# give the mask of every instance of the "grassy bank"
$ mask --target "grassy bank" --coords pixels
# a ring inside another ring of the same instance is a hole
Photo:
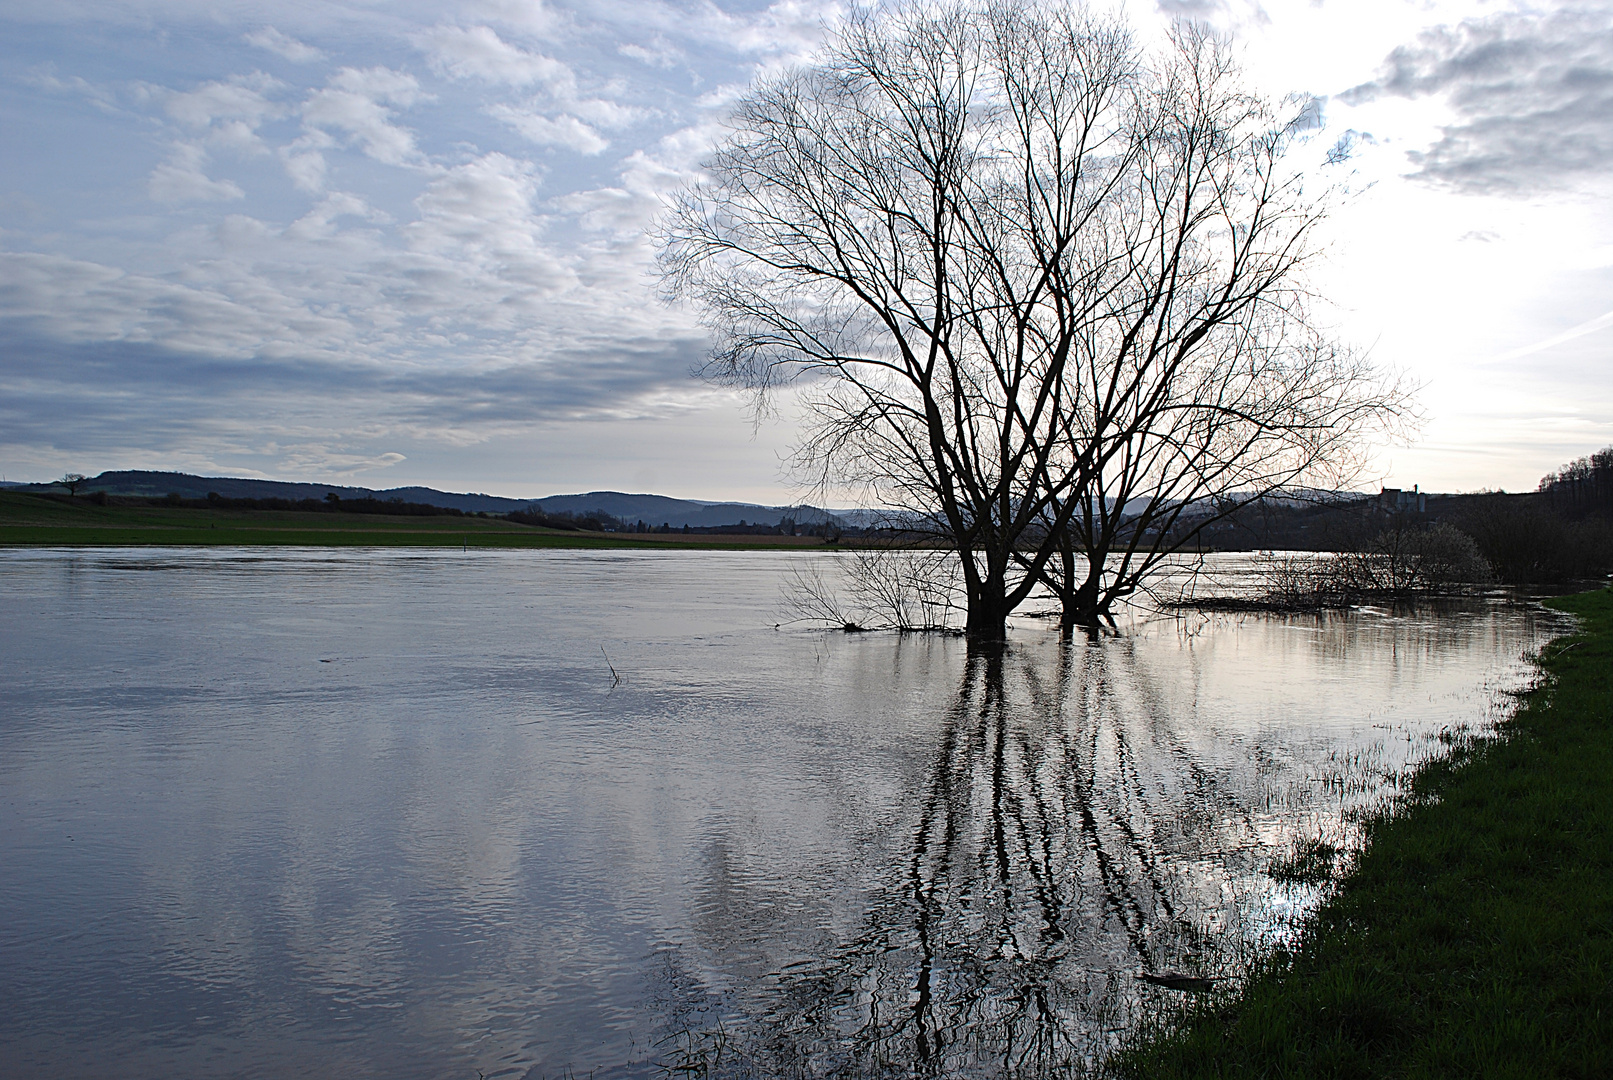
[[[1273,957],[1236,1000],[1200,1003],[1173,1034],[1148,1036],[1115,1063],[1119,1075],[1142,1078],[1211,1077],[1585,1077],[1613,1075],[1613,591],[1552,600],[1551,605],[1582,617],[1581,633],[1548,646],[1540,660],[1548,679],[1525,697],[1501,733],[1421,772],[1411,801],[1396,814],[1373,823],[1360,864],[1312,921],[1295,952]]]
[[[517,524],[498,517],[456,516],[427,517],[317,512],[196,508],[111,503],[102,506],[85,499],[68,500],[0,492],[0,547],[33,546],[263,546],[267,545],[528,548],[744,549],[782,547],[823,547],[821,538],[799,537],[592,533],[560,531]]]

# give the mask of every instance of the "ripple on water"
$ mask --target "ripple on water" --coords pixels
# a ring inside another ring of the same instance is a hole
[[[1356,844],[1360,820],[1457,726],[1482,728],[1498,718],[1498,693],[1528,678],[1521,657],[1559,629],[1554,617],[1495,601],[1422,610],[1130,621],[1120,636],[1064,644],[1033,619],[996,655],[972,655],[959,639],[778,631],[780,584],[802,563],[836,573],[834,554],[768,553],[767,552],[11,551],[0,553],[0,650],[9,666],[0,708],[0,998],[0,1071],[212,1076],[298,1071],[356,1076],[641,1075],[722,1056],[727,1070],[871,1072],[917,1058],[964,1075],[1025,1074],[1095,1058],[1161,990],[1136,982],[1138,970],[1170,967],[1230,976],[1317,901],[1320,885],[1281,873],[1301,852]]]

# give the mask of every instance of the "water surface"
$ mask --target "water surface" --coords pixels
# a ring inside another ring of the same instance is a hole
[[[1069,642],[1027,620],[1001,653],[973,653],[954,637],[826,634],[777,625],[787,568],[836,557],[795,552],[337,551],[0,551],[0,1072],[8,1076],[646,1076],[713,1061],[718,1073],[906,1074],[914,1065],[966,1075],[1035,1074],[1091,1062],[1153,997],[1134,974],[1171,967],[1231,977],[1317,896],[1316,887],[1271,875],[1306,840],[1349,847],[1360,810],[1395,792],[1407,766],[1438,750],[1440,732],[1494,722],[1499,691],[1527,678],[1522,657],[1561,627],[1542,612],[1495,603],[1315,616],[1126,621],[1119,636]]]

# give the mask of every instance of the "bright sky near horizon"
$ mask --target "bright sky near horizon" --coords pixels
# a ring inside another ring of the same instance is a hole
[[[646,229],[665,194],[693,175],[733,100],[757,73],[807,55],[843,6],[826,0],[661,0],[258,3],[254,0],[11,0],[0,12],[0,468],[12,481],[129,467],[532,496],[603,488],[782,504],[795,495],[782,463],[795,434],[788,413],[755,425],[739,400],[690,377],[706,343],[693,314],[658,302]],[[1578,5],[1381,0],[1136,0],[1129,15],[1145,39],[1179,16],[1205,20],[1242,45],[1251,82],[1268,94],[1319,98],[1324,140],[1354,147],[1337,178],[1353,191],[1328,225],[1328,254],[1314,278],[1342,335],[1420,383],[1427,422],[1414,444],[1382,449],[1370,480],[1434,490],[1531,489],[1546,470],[1613,442],[1613,0]]]

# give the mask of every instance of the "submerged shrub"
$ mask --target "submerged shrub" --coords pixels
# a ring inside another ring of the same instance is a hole
[[[1492,582],[1495,576],[1475,540],[1448,523],[1440,522],[1429,525],[1397,526],[1381,531],[1368,540],[1338,553],[1273,556],[1266,565],[1266,592],[1263,604],[1283,608],[1316,608],[1334,606],[1365,597],[1451,591]]]

